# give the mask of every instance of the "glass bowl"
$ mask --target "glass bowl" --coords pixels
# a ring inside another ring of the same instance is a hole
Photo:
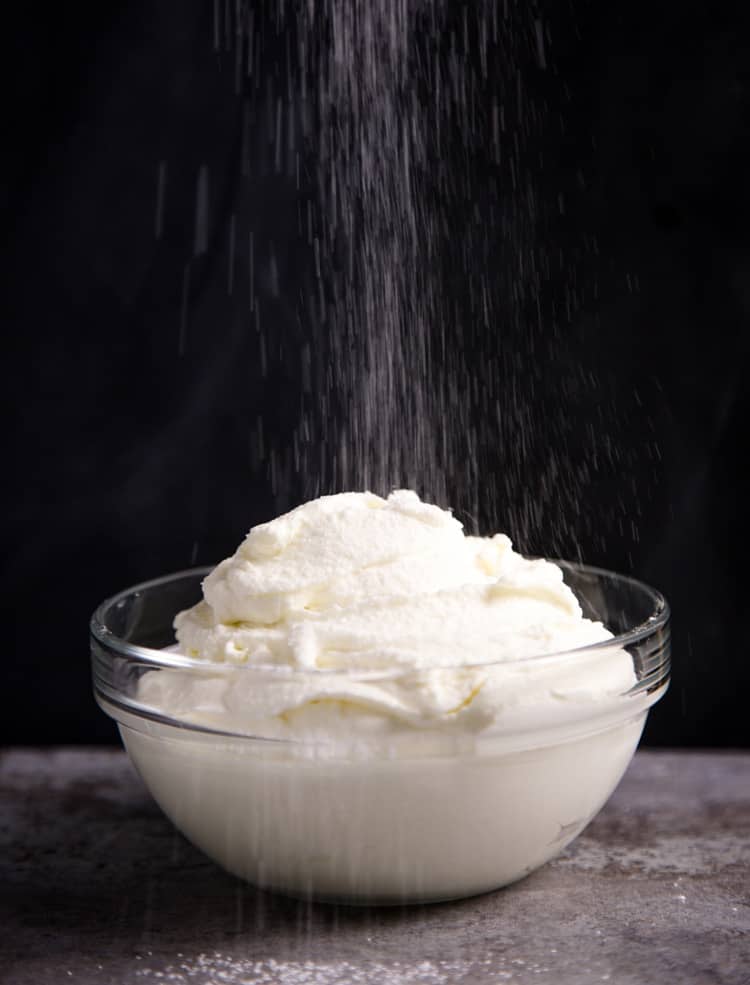
[[[117,722],[122,740],[143,781],[164,812],[189,840],[229,871],[261,887],[297,896],[353,903],[399,903],[456,899],[496,889],[523,877],[559,853],[599,811],[620,780],[637,746],[648,711],[668,687],[670,659],[669,608],[661,594],[632,578],[564,561],[561,566],[587,617],[602,621],[616,636],[607,642],[542,657],[477,665],[500,697],[495,718],[481,730],[404,728],[392,734],[367,734],[351,715],[346,734],[330,741],[277,738],[188,708],[179,716],[158,697],[192,682],[219,692],[240,682],[247,693],[263,698],[298,677],[336,672],[214,663],[192,660],[174,651],[174,614],[198,602],[207,568],[183,571],[127,589],[99,605],[90,624],[94,693],[101,708]],[[635,684],[608,694],[591,685],[611,661],[631,663]],[[404,670],[346,674],[347,680],[396,681],[400,687],[423,686],[430,672],[421,671],[417,683]]]

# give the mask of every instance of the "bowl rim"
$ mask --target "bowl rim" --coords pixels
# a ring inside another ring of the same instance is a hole
[[[184,578],[205,577],[216,565],[187,568],[138,583],[104,599],[96,608],[90,619],[89,628],[91,636],[98,644],[124,658],[155,667],[216,673],[266,672],[281,675],[345,675],[361,680],[383,679],[402,676],[418,669],[403,665],[388,668],[343,670],[339,668],[313,668],[274,664],[220,662],[193,658],[171,650],[157,649],[130,642],[116,635],[106,626],[106,614],[127,598]],[[603,650],[621,649],[635,645],[666,628],[670,620],[671,609],[663,594],[641,580],[603,568],[578,562],[546,558],[562,569],[600,578],[605,578],[627,584],[650,597],[653,604],[653,611],[647,618],[627,631],[604,640],[564,650],[528,655],[510,660],[487,661],[443,666],[428,669],[451,671],[474,668],[509,667],[560,661]]]

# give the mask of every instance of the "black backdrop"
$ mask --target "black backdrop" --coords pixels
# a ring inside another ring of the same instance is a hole
[[[249,527],[300,501],[306,485],[272,453],[288,445],[298,417],[301,376],[294,281],[309,259],[296,239],[297,205],[294,181],[268,167],[269,137],[263,112],[250,121],[252,180],[240,173],[243,103],[234,96],[231,56],[214,48],[212,3],[102,4],[91,14],[60,7],[20,11],[5,40],[13,69],[5,129],[3,208],[3,404],[7,447],[3,485],[4,715],[4,742],[112,741],[115,732],[89,696],[87,617],[101,598],[139,580],[227,555]],[[673,604],[674,686],[649,721],[646,737],[651,744],[749,745],[746,705],[750,668],[745,646],[748,356],[750,282],[750,9],[745,5],[581,2],[537,5],[527,16],[546,25],[548,66],[532,78],[542,101],[554,106],[565,91],[565,140],[541,130],[556,165],[539,181],[552,195],[562,188],[573,206],[552,236],[595,243],[580,266],[588,286],[562,337],[541,361],[542,384],[554,391],[567,363],[592,365],[592,390],[572,398],[581,427],[601,400],[620,413],[621,466],[601,465],[587,489],[574,544],[559,544],[590,562],[632,572],[661,588]],[[228,292],[227,246],[231,213],[254,230],[255,288],[262,313],[265,354],[238,283]],[[210,177],[207,250],[195,249],[196,185],[202,167]],[[526,550],[546,551],[554,532],[544,519],[520,540]],[[625,524],[612,508],[625,484],[639,507]]]

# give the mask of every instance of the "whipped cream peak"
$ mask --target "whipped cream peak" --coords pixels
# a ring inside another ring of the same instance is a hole
[[[464,579],[458,571],[453,578],[442,576],[460,553],[464,538],[462,526],[448,511],[421,502],[415,493],[397,490],[387,500],[369,493],[344,493],[313,500],[272,521],[253,528],[232,557],[220,563],[204,582],[204,596],[218,623],[251,623],[271,626],[297,614],[324,609],[357,596],[412,593],[412,587],[424,581],[428,589],[460,583]],[[471,564],[481,576],[480,565],[472,560]]]
[[[398,490],[385,499],[366,492],[324,496],[252,529],[233,556],[220,563],[204,580],[204,601],[177,616],[175,623],[180,648],[188,655],[205,661],[344,671],[379,668],[429,669],[503,662],[584,646],[610,637],[602,624],[583,619],[579,604],[556,565],[544,560],[528,560],[513,551],[510,539],[501,533],[489,538],[465,536],[460,522],[448,511],[421,501],[413,491]]]
[[[265,735],[330,734],[355,722],[368,734],[416,727],[482,730],[511,708],[623,694],[635,681],[631,660],[623,650],[596,648],[570,662],[540,658],[609,641],[611,634],[601,623],[584,619],[579,603],[554,562],[522,558],[503,533],[486,538],[467,536],[451,512],[421,501],[414,492],[398,490],[385,499],[366,492],[325,496],[251,530],[233,556],[221,562],[204,580],[204,600],[175,617],[179,651],[205,664],[206,673],[161,681],[158,674],[143,677],[142,696],[187,717]],[[209,668],[224,665],[212,679]],[[268,675],[275,666],[286,673]]]

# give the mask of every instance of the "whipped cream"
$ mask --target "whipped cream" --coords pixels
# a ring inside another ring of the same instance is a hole
[[[385,499],[363,492],[324,497],[252,530],[232,557],[220,563],[204,580],[204,599],[175,618],[178,654],[165,654],[160,668],[142,674],[132,710],[113,710],[129,753],[156,800],[183,833],[228,870],[263,887],[309,897],[366,903],[448,899],[486,891],[517,880],[558,853],[595,815],[618,782],[638,742],[648,708],[661,695],[636,688],[632,659],[602,624],[585,618],[558,565],[521,557],[506,536],[469,537],[451,513],[421,502],[414,492],[397,491]]]
[[[177,718],[237,732],[276,738],[319,738],[430,729],[480,732],[505,719],[515,727],[535,707],[548,719],[556,705],[593,704],[624,694],[636,682],[630,657],[619,648],[596,648],[613,635],[600,623],[584,618],[579,603],[554,562],[522,558],[503,533],[487,538],[467,536],[452,513],[421,501],[415,492],[398,490],[385,499],[368,493],[347,493],[323,497],[252,529],[233,556],[221,562],[203,581],[204,600],[175,617],[178,651],[206,666],[203,673],[173,671],[145,675],[139,687],[139,700]],[[552,655],[588,647],[573,660]]]

